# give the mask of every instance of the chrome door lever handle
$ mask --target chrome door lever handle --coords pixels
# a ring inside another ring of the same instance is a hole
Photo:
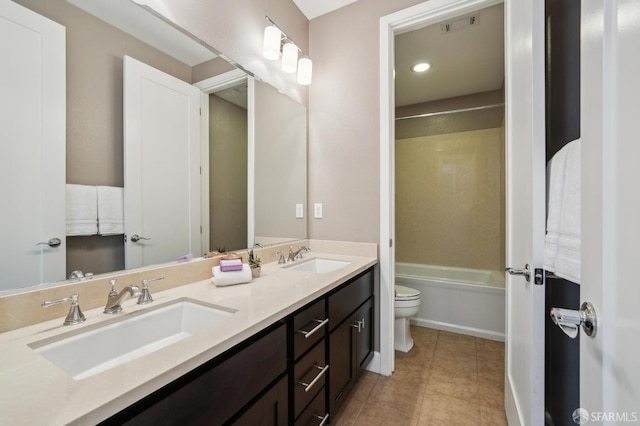
[[[575,310],[560,308],[552,308],[550,311],[550,315],[554,323],[559,326],[564,333],[571,338],[577,337],[579,327],[581,326],[586,335],[590,337],[594,337],[597,329],[597,318],[595,310],[593,306],[590,302],[583,302],[580,310]]]
[[[50,239],[46,242],[40,242],[35,245],[47,245],[50,247],[57,247],[61,245],[61,239],[60,239],[56,237]]]
[[[135,243],[141,240],[151,240],[151,238],[144,237],[140,236],[137,234],[133,234],[131,237],[131,241]]]
[[[531,273],[530,266],[529,264],[526,264],[524,269],[517,269],[510,267],[506,268],[505,271],[506,272],[510,275],[517,275],[524,276],[527,282],[530,282]]]

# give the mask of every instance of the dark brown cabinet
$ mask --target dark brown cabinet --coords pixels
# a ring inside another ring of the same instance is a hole
[[[373,271],[369,270],[328,297],[330,323],[332,328],[329,337],[329,362],[330,366],[328,395],[329,403],[329,412],[332,418],[338,412],[347,395],[361,374],[373,355],[374,330],[373,323],[374,318],[373,277]]]
[[[373,298],[370,298],[345,321],[331,332],[329,339],[329,357],[331,368],[329,390],[329,398],[330,404],[329,411],[333,417],[340,408],[344,399],[360,376],[373,355]]]
[[[248,410],[232,421],[233,424],[244,425],[269,426],[284,426],[289,424],[288,419],[288,382],[287,377],[284,377],[252,405],[250,406]]]
[[[323,425],[337,413],[344,399],[373,355],[374,327],[373,267],[366,271],[242,343],[174,381],[103,422],[102,425],[218,425],[227,424],[250,425]]]
[[[190,372],[105,421],[103,425],[222,425],[229,421],[247,406],[259,401],[262,393],[267,392],[272,387],[272,383],[286,376],[287,366],[286,346],[287,338],[285,325],[280,323],[262,332],[235,348]],[[283,408],[286,414],[288,399],[284,398],[275,405],[286,404]]]

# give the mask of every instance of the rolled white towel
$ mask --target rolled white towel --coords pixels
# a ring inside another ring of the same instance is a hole
[[[219,266],[214,266],[212,269],[214,275],[211,280],[214,285],[219,286],[226,286],[245,283],[251,282],[252,278],[251,269],[248,264],[243,264],[242,270],[238,271],[232,271],[222,272]]]

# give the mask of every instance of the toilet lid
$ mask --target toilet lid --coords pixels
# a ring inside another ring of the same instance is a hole
[[[413,300],[420,297],[420,291],[407,287],[399,285],[395,285],[395,300]]]

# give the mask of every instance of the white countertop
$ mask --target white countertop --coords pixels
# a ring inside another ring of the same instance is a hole
[[[169,346],[101,373],[76,381],[32,349],[28,345],[72,330],[76,331],[112,319],[114,315],[104,315],[101,308],[84,311],[87,320],[80,325],[63,326],[60,318],[0,334],[0,423],[10,425],[35,425],[96,424],[246,339],[377,263],[377,259],[373,257],[312,253],[304,259],[315,257],[350,261],[349,265],[329,273],[319,274],[288,269],[274,262],[262,265],[261,276],[250,283],[226,287],[215,287],[209,279],[160,292],[152,293],[155,302],[150,305],[136,305],[136,299],[126,300],[122,305],[124,311],[116,315],[124,315],[184,297],[236,310],[233,315],[212,327]]]

